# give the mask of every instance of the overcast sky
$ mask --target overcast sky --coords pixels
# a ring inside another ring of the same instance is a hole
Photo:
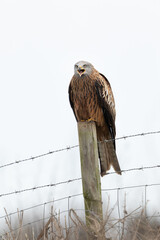
[[[160,30],[160,0],[83,0],[79,1],[69,0],[27,0],[0,0],[0,110],[1,114],[0,121],[0,165],[33,156],[50,151],[78,144],[77,125],[68,100],[68,86],[73,73],[74,63],[80,60],[86,60],[92,63],[98,71],[102,73],[109,79],[115,96],[117,116],[116,121],[117,137],[138,133],[159,130],[160,126]],[[79,154],[79,150],[76,148],[72,150],[54,154],[34,161],[0,169],[1,182],[0,194],[31,187],[63,181],[81,176]],[[117,154],[122,169],[136,167],[158,165],[160,160],[159,144],[160,140],[160,135],[149,136],[117,141]],[[9,213],[19,208],[23,208],[61,197],[82,192],[81,181],[65,185],[7,197],[0,198],[0,215],[4,214],[3,207],[7,208]],[[142,184],[160,183],[160,176],[158,168],[139,172],[126,173],[121,176],[115,175],[105,176],[102,180],[102,188],[108,188]],[[157,193],[160,188],[156,187],[148,197],[153,209],[158,210]],[[128,192],[128,199],[136,197],[136,205],[141,204],[143,196],[142,189],[136,195],[133,191]],[[116,200],[113,192],[113,204]],[[107,197],[104,193],[104,202]]]

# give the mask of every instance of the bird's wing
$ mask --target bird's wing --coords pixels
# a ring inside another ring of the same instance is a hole
[[[102,108],[105,121],[107,125],[112,139],[114,139],[116,135],[115,118],[116,113],[115,112],[115,104],[113,95],[111,87],[109,82],[106,77],[102,74],[100,74],[100,78],[96,80],[96,87],[98,98],[99,103]],[[114,147],[115,149],[115,141],[113,141]]]
[[[76,113],[75,115],[74,102],[74,98],[72,88],[71,83],[70,83],[68,91],[69,95],[69,101],[74,113],[74,114],[77,121]]]

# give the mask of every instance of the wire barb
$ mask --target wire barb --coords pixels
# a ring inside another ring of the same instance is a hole
[[[5,196],[14,195],[12,194],[17,194],[29,191],[33,191],[39,189],[50,187],[56,187],[57,185],[68,184],[72,182],[81,180],[82,179],[80,176],[79,178],[71,179],[68,180],[55,183],[47,184],[39,186],[31,187],[33,188],[28,188],[20,190],[16,190],[12,192],[4,193],[0,194],[0,198]],[[145,170],[149,169],[160,168],[160,165],[156,165],[152,166],[140,167],[128,169],[122,170],[120,171],[122,172],[139,171]],[[111,172],[107,173],[107,175],[114,174],[116,174],[116,172]],[[147,184],[146,186],[148,186]],[[120,187],[119,189],[121,189]]]
[[[69,180],[56,183],[47,184],[45,185],[37,186],[30,188],[28,188],[20,190],[14,190],[16,191],[6,193],[0,194],[0,198],[6,196],[17,194],[24,192],[32,191],[34,190],[50,187],[55,187],[55,186],[64,184],[69,183],[76,181],[78,181],[82,179],[80,178],[75,178],[77,179],[73,179]]]
[[[4,193],[0,194],[0,198],[6,196],[17,194],[29,191],[33,191],[39,189],[50,187],[56,187],[57,185],[68,184],[72,182],[81,180],[82,179],[80,176],[79,178],[71,179],[68,180],[55,183],[47,184],[39,186],[37,186],[30,188],[20,190],[16,190],[12,192]],[[120,171],[122,172],[139,171],[150,169],[159,168],[160,168],[160,165],[156,165],[152,166],[140,167],[134,168],[123,170]],[[111,172],[107,173],[107,175],[114,174],[116,174],[116,172]]]
[[[156,131],[154,131],[143,133],[134,134],[121,137],[120,137],[113,139],[105,140],[105,142],[115,141],[124,139],[125,140],[129,138],[133,138],[138,137],[149,135],[158,134],[160,134],[160,130]]]
[[[120,190],[136,188],[140,188],[156,186],[160,186],[160,183],[150,183],[152,184],[136,185],[128,186],[112,188],[106,189],[102,189],[102,192],[115,191],[119,194],[119,193]],[[36,207],[43,206],[47,204],[52,203],[54,202],[68,199],[72,197],[75,197],[83,195],[82,193],[78,193],[80,194],[71,195],[55,200],[50,201],[39,204],[25,209],[20,210],[20,212],[22,212],[32,209]],[[36,223],[47,219],[50,217],[47,217],[43,218],[27,223],[22,226],[25,227],[34,223]],[[18,213],[16,212],[18,211],[11,213],[0,217],[0,219],[7,217],[5,216],[10,216]],[[69,211],[68,209],[63,211],[62,210],[61,214],[64,213],[68,212]],[[14,231],[15,231],[19,229],[19,226],[18,228],[11,230]],[[156,216],[151,216],[154,217],[160,217],[160,215]],[[84,211],[86,211],[83,209],[78,209]],[[119,219],[120,217],[120,212],[119,214]],[[118,194],[118,196],[119,199],[119,196]],[[3,236],[2,234],[1,236]],[[120,199],[117,200],[120,201],[118,200]]]
[[[20,160],[19,160],[5,164],[0,166],[0,169],[3,168],[11,166],[15,164],[23,163],[24,162],[33,161],[33,160],[41,158],[46,156],[49,155],[60,152],[70,150],[74,148],[76,148],[80,145],[75,145],[73,146],[64,148],[51,151],[50,151],[46,153],[40,154],[33,157],[28,158]]]
[[[68,146],[65,148],[63,148],[55,150],[50,151],[46,153],[41,154],[28,158],[20,160],[19,160],[5,164],[0,166],[0,169],[3,168],[11,166],[17,164],[26,162],[36,160],[34,159],[38,159],[52,154],[64,151],[72,150],[73,149],[79,147],[78,143],[77,145],[69,146]],[[125,140],[129,138],[131,138],[143,136],[156,134],[160,134],[160,130],[156,131],[149,132],[130,135],[125,136],[116,138],[115,139],[103,140],[106,142],[112,141],[123,140],[121,139]]]
[[[160,168],[160,165],[152,165],[154,166],[149,166],[141,167],[133,168],[121,170],[122,173],[124,173],[132,171],[141,171],[149,169]],[[105,175],[116,174],[116,172],[115,172],[109,172]]]

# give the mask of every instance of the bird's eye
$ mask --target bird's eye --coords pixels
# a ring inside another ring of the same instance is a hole
[[[85,68],[89,66],[86,64],[83,65],[84,69]]]
[[[78,68],[78,65],[75,65],[75,68]]]

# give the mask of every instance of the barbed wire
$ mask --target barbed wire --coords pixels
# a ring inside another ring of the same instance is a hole
[[[71,195],[61,198],[45,202],[26,208],[19,210],[19,212],[25,211],[42,206],[52,203],[64,200],[75,197],[83,195],[83,193],[79,193],[77,194]],[[133,188],[145,187],[156,186],[160,186],[160,183],[151,183],[153,184],[148,184],[136,185],[121,187],[114,188],[102,189],[102,192],[112,191],[117,190],[121,190]],[[0,216],[0,219],[17,214],[17,211],[16,211],[14,212],[13,212],[3,216]],[[21,192],[25,190],[21,190],[19,191],[8,193],[7,194],[7,195],[16,194],[17,192]],[[42,187],[43,188],[44,186],[48,187],[52,186],[50,185],[45,185],[41,186],[40,186],[35,189],[37,189]],[[30,188],[32,189],[24,189],[27,191],[34,190],[34,188]],[[68,181],[64,182],[67,183],[68,183]],[[81,179],[77,179],[75,180],[79,180]],[[69,182],[71,181],[70,179]],[[53,184],[51,185],[53,186]],[[4,197],[4,194],[3,195]]]
[[[72,182],[82,180],[82,179],[80,176],[79,178],[71,179],[64,181],[63,181],[56,183],[47,184],[33,187],[20,190],[16,190],[11,192],[5,193],[0,194],[0,198],[6,196],[17,194],[25,192],[32,191],[39,189],[50,187],[56,187],[57,185],[68,184]],[[141,171],[149,169],[160,168],[160,165],[156,165],[152,166],[140,167],[128,169],[124,170],[121,170],[121,172],[139,171]],[[111,172],[107,173],[107,175],[114,174],[116,174],[116,172]]]
[[[0,166],[0,170],[2,168],[11,166],[16,164],[25,162],[30,161],[34,161],[32,160],[38,159],[42,157],[43,157],[56,153],[64,151],[70,150],[79,146],[80,145],[76,145],[72,146],[68,146],[68,147],[55,150],[47,152],[47,153],[40,154],[35,156],[20,160],[19,160],[5,164]]]
[[[31,157],[20,160],[19,160],[12,162],[1,165],[0,164],[0,169],[3,168],[7,167],[21,163],[22,163],[35,160],[49,155],[53,155],[52,154],[64,151],[66,151],[79,147],[79,144],[71,146],[70,146],[63,148],[47,152],[48,153],[44,153]],[[156,131],[148,132],[135,134],[119,137],[114,139],[104,140],[105,142],[114,141],[123,140],[121,139],[125,140],[129,138],[133,138],[138,137],[149,135],[158,134],[160,134],[160,130]]]
[[[120,187],[106,189],[102,189],[103,193],[104,192],[115,190],[121,190],[135,188],[143,187],[160,186],[160,183],[153,183],[149,184],[136,185]],[[15,232],[16,231],[23,227],[26,227],[33,224],[46,220],[48,220],[51,216],[47,217],[44,217],[27,223],[22,225],[21,227],[16,227],[18,228],[13,229],[10,231],[5,233],[5,234],[1,234],[0,238],[1,237],[4,236],[9,233]],[[62,200],[82,195],[82,193],[78,194],[72,195],[66,197],[55,200],[54,200],[40,204],[36,205],[32,207],[21,210],[19,212],[23,212],[24,211],[38,206],[42,206],[48,203],[52,203],[53,202]],[[64,213],[69,213],[70,209],[66,209],[68,210],[65,210],[55,214],[53,214],[53,217],[56,217]],[[158,218],[160,217],[159,213],[158,215],[148,216],[145,217],[149,218]],[[14,213],[8,214],[4,216],[3,217],[3,218],[8,217],[12,215],[17,213],[18,215],[18,212],[16,212]],[[85,209],[74,209],[74,211],[84,211],[85,213]],[[111,220],[112,221],[120,221],[121,219],[120,217],[119,219]],[[137,208],[138,209],[141,207]],[[2,218],[1,216],[0,218]]]
[[[160,165],[155,165],[151,166],[147,166],[143,167],[144,166],[135,168],[125,169],[121,170],[121,173],[124,173],[132,171],[141,171],[149,169],[160,168]],[[107,172],[106,175],[115,174],[117,174],[117,172]]]
[[[0,198],[6,196],[12,195],[14,194],[18,194],[24,192],[33,191],[39,189],[50,187],[54,187],[58,185],[67,184],[72,182],[81,180],[81,178],[74,178],[76,179],[72,179],[65,181],[60,181],[62,182],[47,184],[43,185],[30,188],[22,189],[23,190],[18,190],[6,193],[0,194]]]
[[[65,184],[80,180],[82,179],[80,178],[75,178],[77,179],[72,179],[65,181],[38,186],[15,191],[6,193],[0,194],[0,197],[2,197],[20,193],[29,191],[33,191],[39,189],[50,187],[54,187],[61,184]],[[60,152],[73,149],[74,148],[76,148],[80,145],[74,145],[74,146],[63,148],[51,151],[32,157],[2,165],[0,167],[1,168],[7,167],[15,164],[29,161],[33,160],[52,154],[59,152]],[[116,190],[120,190],[134,188],[145,187],[156,186],[160,186],[160,183],[154,183],[152,184],[148,184],[138,185],[128,186],[116,188],[102,189],[103,192],[111,191]],[[44,205],[58,201],[59,201],[82,195],[82,193],[78,194],[76,194],[61,198],[43,203],[39,204],[20,210],[21,211],[25,211]],[[107,142],[111,141],[124,139],[137,137],[154,134],[159,134],[160,132],[160,131],[156,131],[154,132],[149,132],[137,134],[129,135],[113,139],[105,140],[103,141]],[[141,167],[126,169],[122,170],[122,172],[126,172],[142,170],[157,168],[159,168],[160,166],[160,165],[156,165],[152,166],[149,166]],[[17,211],[0,217],[0,219],[13,215],[17,213]],[[30,223],[28,223],[22,226],[26,226],[39,221],[44,220],[44,218]],[[106,174],[108,175],[110,174],[114,174],[117,172],[110,172]],[[65,212],[69,211],[68,210],[66,211],[62,211],[61,213]]]
[[[133,134],[125,136],[119,137],[114,139],[104,140],[106,142],[112,141],[123,140],[121,139],[125,140],[129,138],[142,137],[143,136],[156,134],[160,134],[160,130],[156,131],[152,131],[143,133]]]

